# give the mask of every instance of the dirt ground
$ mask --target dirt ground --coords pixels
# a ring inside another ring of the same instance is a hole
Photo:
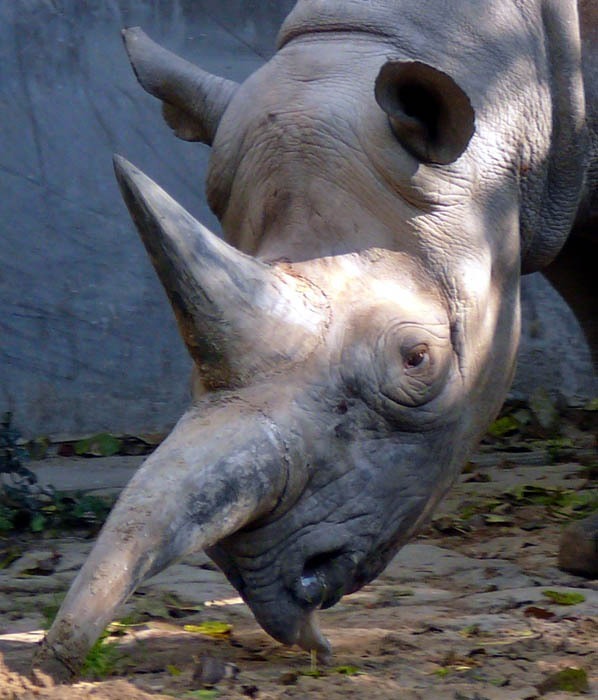
[[[576,452],[569,461],[551,464],[544,448],[523,452],[502,452],[493,448],[480,451],[427,530],[399,553],[382,576],[319,617],[335,653],[330,666],[315,666],[304,651],[282,647],[263,633],[227,582],[202,554],[173,567],[145,584],[127,605],[121,618],[82,680],[69,686],[56,686],[40,675],[30,681],[27,673],[34,646],[93,542],[70,532],[63,536],[16,536],[5,546],[20,547],[21,555],[0,573],[0,699],[116,700],[176,697],[273,700],[307,697],[322,700],[351,698],[421,700],[522,700],[546,696],[554,700],[579,692],[598,698],[598,583],[560,571],[555,565],[560,531],[579,503],[596,496],[596,484]],[[564,601],[545,591],[580,594]],[[226,623],[214,629],[201,624],[215,621]]]

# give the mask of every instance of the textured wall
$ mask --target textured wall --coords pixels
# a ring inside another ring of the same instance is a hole
[[[141,90],[132,74],[120,37],[121,26],[141,25],[154,39],[214,72],[240,81],[254,70],[272,53],[276,30],[294,1],[192,0],[14,0],[0,4],[0,411],[12,408],[19,429],[27,434],[164,428],[174,421],[187,401],[188,357],[178,337],[172,314],[122,201],[113,175],[111,153],[120,152],[154,178],[200,220],[219,230],[202,197],[208,150],[204,145],[183,143],[173,136],[160,117],[159,103]]]
[[[154,39],[207,69],[240,81],[272,53],[276,31],[294,0],[12,0],[0,4],[0,410],[13,409],[16,423],[24,434],[162,429],[172,424],[187,402],[189,363],[167,303],[123,205],[112,173],[111,154],[119,151],[155,179],[200,220],[219,230],[202,197],[208,148],[176,140],[162,121],[158,103],[136,84],[118,34],[122,26],[141,25]],[[587,387],[587,349],[569,312],[542,281],[528,282],[526,310],[537,330],[528,332],[518,384],[524,390],[546,381],[570,394]],[[576,348],[574,365],[555,346],[565,333]]]

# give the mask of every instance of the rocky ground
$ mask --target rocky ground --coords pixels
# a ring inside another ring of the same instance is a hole
[[[595,437],[583,429],[564,442],[518,444],[499,437],[482,447],[426,531],[397,555],[382,577],[321,615],[321,623],[335,650],[331,666],[315,666],[305,652],[280,646],[263,633],[231,587],[203,555],[194,556],[149,581],[135,594],[106,638],[89,659],[84,678],[71,686],[56,686],[39,674],[33,682],[26,675],[33,650],[93,541],[82,532],[5,535],[0,564],[0,699],[109,700],[164,698],[253,698],[260,700],[307,697],[322,700],[350,698],[421,700],[525,700],[544,696],[556,700],[577,693],[598,696],[598,583],[557,569],[559,534],[566,523],[596,505]],[[38,465],[44,477],[79,482],[81,475],[118,488],[139,460],[115,457],[81,464],[79,460],[46,460]]]

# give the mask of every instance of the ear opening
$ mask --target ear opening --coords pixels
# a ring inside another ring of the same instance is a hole
[[[458,159],[466,149],[475,131],[475,112],[467,95],[449,75],[427,64],[416,61],[389,61],[381,69],[375,83],[375,96],[379,105],[386,113],[394,133],[405,149],[423,163],[448,164]]]

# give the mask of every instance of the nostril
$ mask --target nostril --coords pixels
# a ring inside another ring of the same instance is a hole
[[[345,588],[345,584],[349,574],[347,570],[347,555],[341,550],[335,550],[325,553],[320,553],[306,560],[302,573],[295,587],[295,594],[298,599],[311,608],[319,607],[326,608],[335,604],[343,595]]]
[[[323,602],[327,586],[324,578],[318,571],[308,570],[304,569],[299,582],[300,585],[299,596],[302,600],[312,606],[318,607]]]

